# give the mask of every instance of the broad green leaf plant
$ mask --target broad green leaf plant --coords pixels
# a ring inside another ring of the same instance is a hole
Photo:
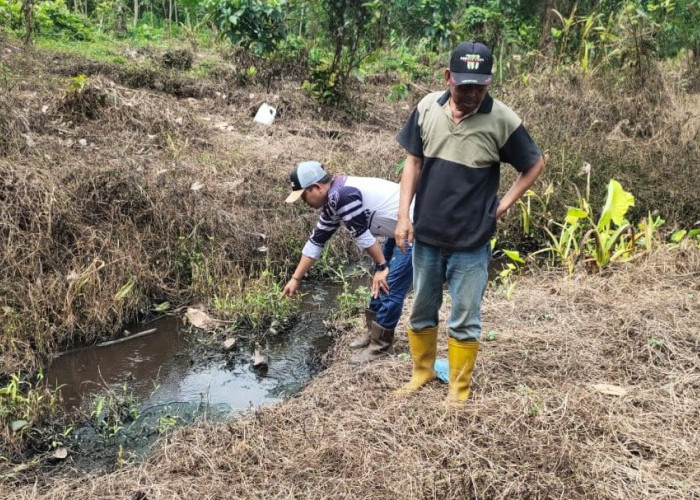
[[[613,179],[609,181],[606,200],[597,223],[590,205],[586,197],[580,197],[578,207],[569,207],[563,223],[554,222],[560,229],[558,234],[545,227],[550,240],[549,246],[532,254],[549,253],[554,261],[558,260],[566,266],[569,274],[573,273],[576,263],[583,258],[584,262],[593,263],[598,270],[609,265],[613,261],[627,257],[634,251],[637,240],[634,230],[625,217],[628,211],[634,204],[634,196],[623,188],[619,182]],[[647,236],[650,242],[652,237]]]

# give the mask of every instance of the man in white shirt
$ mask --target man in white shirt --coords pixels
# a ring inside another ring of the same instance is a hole
[[[290,176],[293,191],[285,201],[290,204],[301,198],[311,207],[320,210],[318,223],[303,249],[301,258],[291,278],[282,290],[282,295],[291,297],[298,291],[301,281],[322,253],[325,244],[342,224],[346,227],[356,242],[374,261],[374,275],[372,285],[372,298],[365,312],[367,332],[351,343],[350,347],[361,351],[351,358],[352,363],[358,364],[372,361],[393,353],[394,331],[402,311],[404,299],[412,283],[413,272],[410,249],[405,254],[396,247],[394,238],[399,202],[399,184],[383,179],[342,175],[330,176],[318,161],[306,161],[298,164]],[[377,237],[386,237],[383,247],[378,241]]]

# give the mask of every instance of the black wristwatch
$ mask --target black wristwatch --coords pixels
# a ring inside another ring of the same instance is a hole
[[[375,265],[374,270],[375,272],[382,271],[389,268],[389,266],[387,262],[385,261],[384,263],[378,264]]]

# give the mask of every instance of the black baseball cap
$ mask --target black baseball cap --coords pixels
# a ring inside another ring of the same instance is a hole
[[[492,82],[493,76],[492,72],[493,62],[493,57],[489,48],[482,43],[469,41],[459,44],[453,51],[451,55],[449,68],[450,72],[450,80],[452,84],[457,85],[471,84],[480,85],[488,85]]]

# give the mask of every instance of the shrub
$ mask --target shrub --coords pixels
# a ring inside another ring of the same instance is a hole
[[[34,10],[34,19],[38,32],[44,34],[60,34],[78,40],[88,41],[92,40],[92,29],[88,20],[69,11],[64,0],[50,0],[36,4]]]
[[[260,54],[272,51],[278,42],[284,38],[284,12],[285,0],[205,0],[205,8],[211,12],[214,19],[221,31],[234,43],[255,51]]]

